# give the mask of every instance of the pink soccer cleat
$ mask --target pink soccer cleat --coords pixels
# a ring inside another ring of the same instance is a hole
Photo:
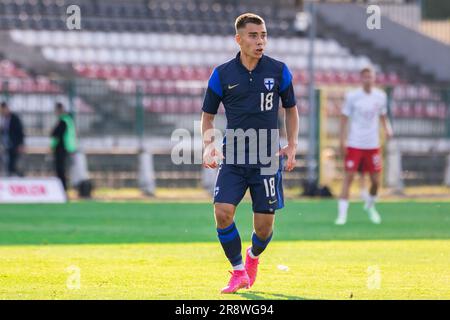
[[[247,249],[246,253],[245,268],[247,272],[250,281],[249,284],[250,288],[253,285],[256,279],[259,261],[259,258],[253,259],[249,254],[249,250],[251,250],[251,246]]]
[[[249,278],[246,271],[244,270],[234,270],[232,273],[230,270],[231,278],[229,281],[228,285],[221,290],[221,293],[234,293],[240,289],[245,288],[249,289]]]

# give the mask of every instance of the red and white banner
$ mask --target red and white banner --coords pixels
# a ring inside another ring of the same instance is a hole
[[[0,177],[0,203],[65,203],[67,199],[61,181],[57,178],[50,177],[48,178],[8,178]]]

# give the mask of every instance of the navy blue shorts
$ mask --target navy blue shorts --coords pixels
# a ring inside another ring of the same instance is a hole
[[[227,203],[237,206],[240,202],[249,187],[252,200],[253,212],[272,214],[277,210],[284,207],[284,200],[282,182],[282,173],[281,168],[273,175],[261,175],[261,168],[255,168],[245,167],[227,164],[220,164],[215,187],[214,198],[214,203]]]

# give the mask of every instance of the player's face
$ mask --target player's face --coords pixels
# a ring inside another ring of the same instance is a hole
[[[242,52],[246,55],[252,58],[258,59],[262,57],[267,41],[267,33],[266,29],[265,24],[258,25],[251,23],[247,23],[244,28],[240,29],[236,36],[236,40],[240,47]]]
[[[8,114],[8,109],[6,108],[2,108],[4,107],[0,108],[0,115],[4,117],[6,117]]]
[[[369,88],[373,86],[375,79],[374,73],[371,71],[367,71],[369,70],[362,72],[361,77],[362,84],[365,88]]]

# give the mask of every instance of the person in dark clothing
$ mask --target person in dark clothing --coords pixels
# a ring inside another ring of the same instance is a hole
[[[68,155],[76,151],[75,130],[74,123],[72,117],[64,111],[64,106],[60,103],[55,104],[55,112],[59,120],[58,122],[52,131],[51,136],[51,146],[54,156],[54,166],[57,176],[61,181],[65,190],[67,190],[66,165],[68,159]]]
[[[22,123],[17,114],[11,112],[7,103],[3,102],[0,105],[1,123],[0,121],[1,137],[1,142],[3,146],[4,153],[4,157],[6,160],[7,176],[23,176],[17,169],[17,163],[21,154],[24,152],[24,142],[25,136]]]

